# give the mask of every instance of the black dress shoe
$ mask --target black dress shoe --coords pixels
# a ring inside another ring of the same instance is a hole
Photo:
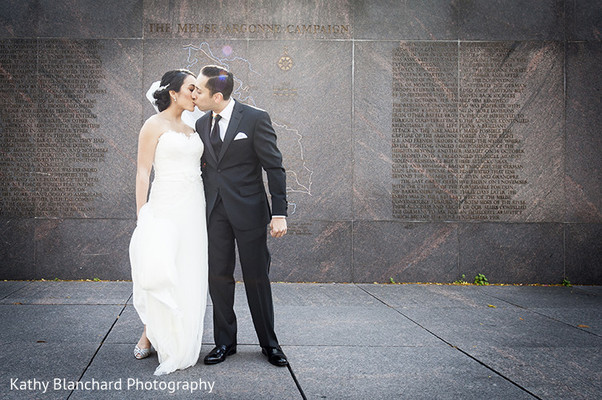
[[[280,367],[288,365],[288,362],[286,356],[280,348],[266,347],[262,347],[262,353],[268,357],[268,361],[272,364]]]
[[[226,357],[232,355],[236,353],[236,345],[232,345],[228,346],[224,345],[217,345],[204,359],[204,364],[210,365],[220,363],[224,361]]]

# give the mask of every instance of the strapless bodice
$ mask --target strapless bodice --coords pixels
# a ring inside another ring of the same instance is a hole
[[[201,174],[200,165],[200,161],[204,148],[202,141],[196,132],[189,134],[169,130],[165,132],[159,137],[153,164],[155,171],[154,182],[165,181],[187,181],[200,179]]]

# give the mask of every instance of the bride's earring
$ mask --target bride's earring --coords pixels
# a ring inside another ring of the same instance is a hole
[[[172,98],[174,102],[177,102],[177,99],[174,97]]]

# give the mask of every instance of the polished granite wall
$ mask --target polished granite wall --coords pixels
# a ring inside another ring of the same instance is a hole
[[[351,1],[191,1],[127,0],[117,1],[69,0],[8,1],[0,3],[0,238],[0,279],[130,279],[128,244],[135,222],[134,185],[137,134],[144,120],[154,112],[143,93],[168,69],[188,68],[197,73],[203,64],[215,63],[230,67],[237,79],[235,98],[270,111],[287,171],[290,235],[271,242],[273,281],[364,282],[448,282],[482,273],[492,282],[531,283],[602,283],[602,140],[600,94],[602,6],[595,0]]]

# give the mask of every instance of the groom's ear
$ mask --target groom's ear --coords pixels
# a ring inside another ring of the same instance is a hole
[[[212,96],[215,102],[218,103],[222,102],[224,100],[223,95],[221,92],[217,92],[212,95],[214,96]]]

